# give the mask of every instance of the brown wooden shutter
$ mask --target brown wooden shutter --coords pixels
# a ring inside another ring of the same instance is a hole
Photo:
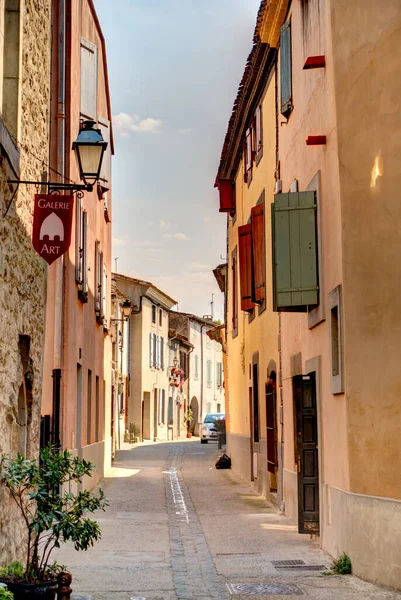
[[[238,326],[238,307],[237,296],[238,292],[237,271],[237,248],[236,246],[232,253],[232,323],[233,333],[236,334]]]
[[[241,310],[246,311],[251,311],[254,307],[254,303],[252,300],[252,225],[249,224],[238,227],[239,243],[240,282],[241,304]]]
[[[219,212],[226,213],[235,213],[235,191],[234,182],[231,180],[219,180],[218,187],[219,191],[220,203],[220,207]]]
[[[252,208],[251,212],[252,222],[252,247],[253,257],[254,279],[254,294],[253,301],[261,304],[266,297],[266,288],[265,284],[266,276],[266,263],[265,240],[265,227],[264,204],[260,204]]]

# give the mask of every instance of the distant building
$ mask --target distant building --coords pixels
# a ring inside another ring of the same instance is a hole
[[[119,398],[118,402],[120,415],[124,420],[126,430],[134,433],[134,437],[140,440],[167,440],[169,436],[169,420],[168,401],[170,389],[169,382],[169,350],[168,346],[169,334],[169,312],[176,303],[176,301],[149,282],[128,277],[121,274],[113,274],[113,283],[118,293],[129,299],[134,307],[130,317],[128,331],[124,328],[123,336],[125,353],[125,358],[128,362],[128,385],[117,387],[114,381],[114,392]],[[114,331],[114,343],[119,344],[119,333],[122,329],[118,325]]]
[[[203,318],[187,313],[172,311],[170,315],[170,327],[186,337],[193,346],[190,356],[189,369],[188,401],[193,413],[193,419],[192,430],[195,435],[199,435],[199,426],[207,413],[225,412],[223,362],[222,344],[211,339],[206,333],[215,327],[216,323],[210,319]]]
[[[8,184],[8,180],[42,181],[43,166],[49,163],[50,48],[50,0],[27,0],[23,3],[18,1],[2,0],[0,4],[0,155],[0,410],[0,454],[19,452],[29,458],[36,458],[39,449],[46,292],[47,265],[32,248],[32,221],[35,187],[22,184],[13,199],[16,184]],[[14,560],[22,560],[23,545],[20,539],[25,539],[19,512],[4,487],[0,487],[0,565],[4,567]]]

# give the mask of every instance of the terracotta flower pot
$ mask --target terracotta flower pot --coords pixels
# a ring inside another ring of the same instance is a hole
[[[189,438],[193,437],[192,436],[192,433],[188,432],[187,433],[186,437]]]

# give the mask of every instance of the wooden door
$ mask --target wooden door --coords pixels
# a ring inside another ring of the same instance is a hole
[[[293,378],[294,392],[294,398],[296,405],[297,444],[298,488],[298,510],[299,514],[298,525],[299,533],[319,533],[319,481],[318,458],[318,429],[316,395],[316,386],[315,373],[311,373],[305,376],[298,376]]]

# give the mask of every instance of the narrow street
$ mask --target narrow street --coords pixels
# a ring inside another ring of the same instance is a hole
[[[214,464],[219,454],[216,444],[201,445],[197,439],[184,442],[148,444],[119,452],[114,466],[102,485],[111,507],[98,520],[103,532],[102,540],[87,552],[76,552],[70,547],[61,549],[56,557],[58,561],[67,565],[73,576],[74,600],[126,600],[143,598],[147,600],[200,599],[255,598],[304,597],[328,600],[386,600],[401,598],[401,594],[371,585],[352,576],[323,576],[320,569],[330,567],[331,558],[306,536],[298,535],[295,525],[266,503],[247,486],[235,481],[231,471],[214,469]],[[298,566],[291,568],[277,568],[272,561],[299,561]]]

